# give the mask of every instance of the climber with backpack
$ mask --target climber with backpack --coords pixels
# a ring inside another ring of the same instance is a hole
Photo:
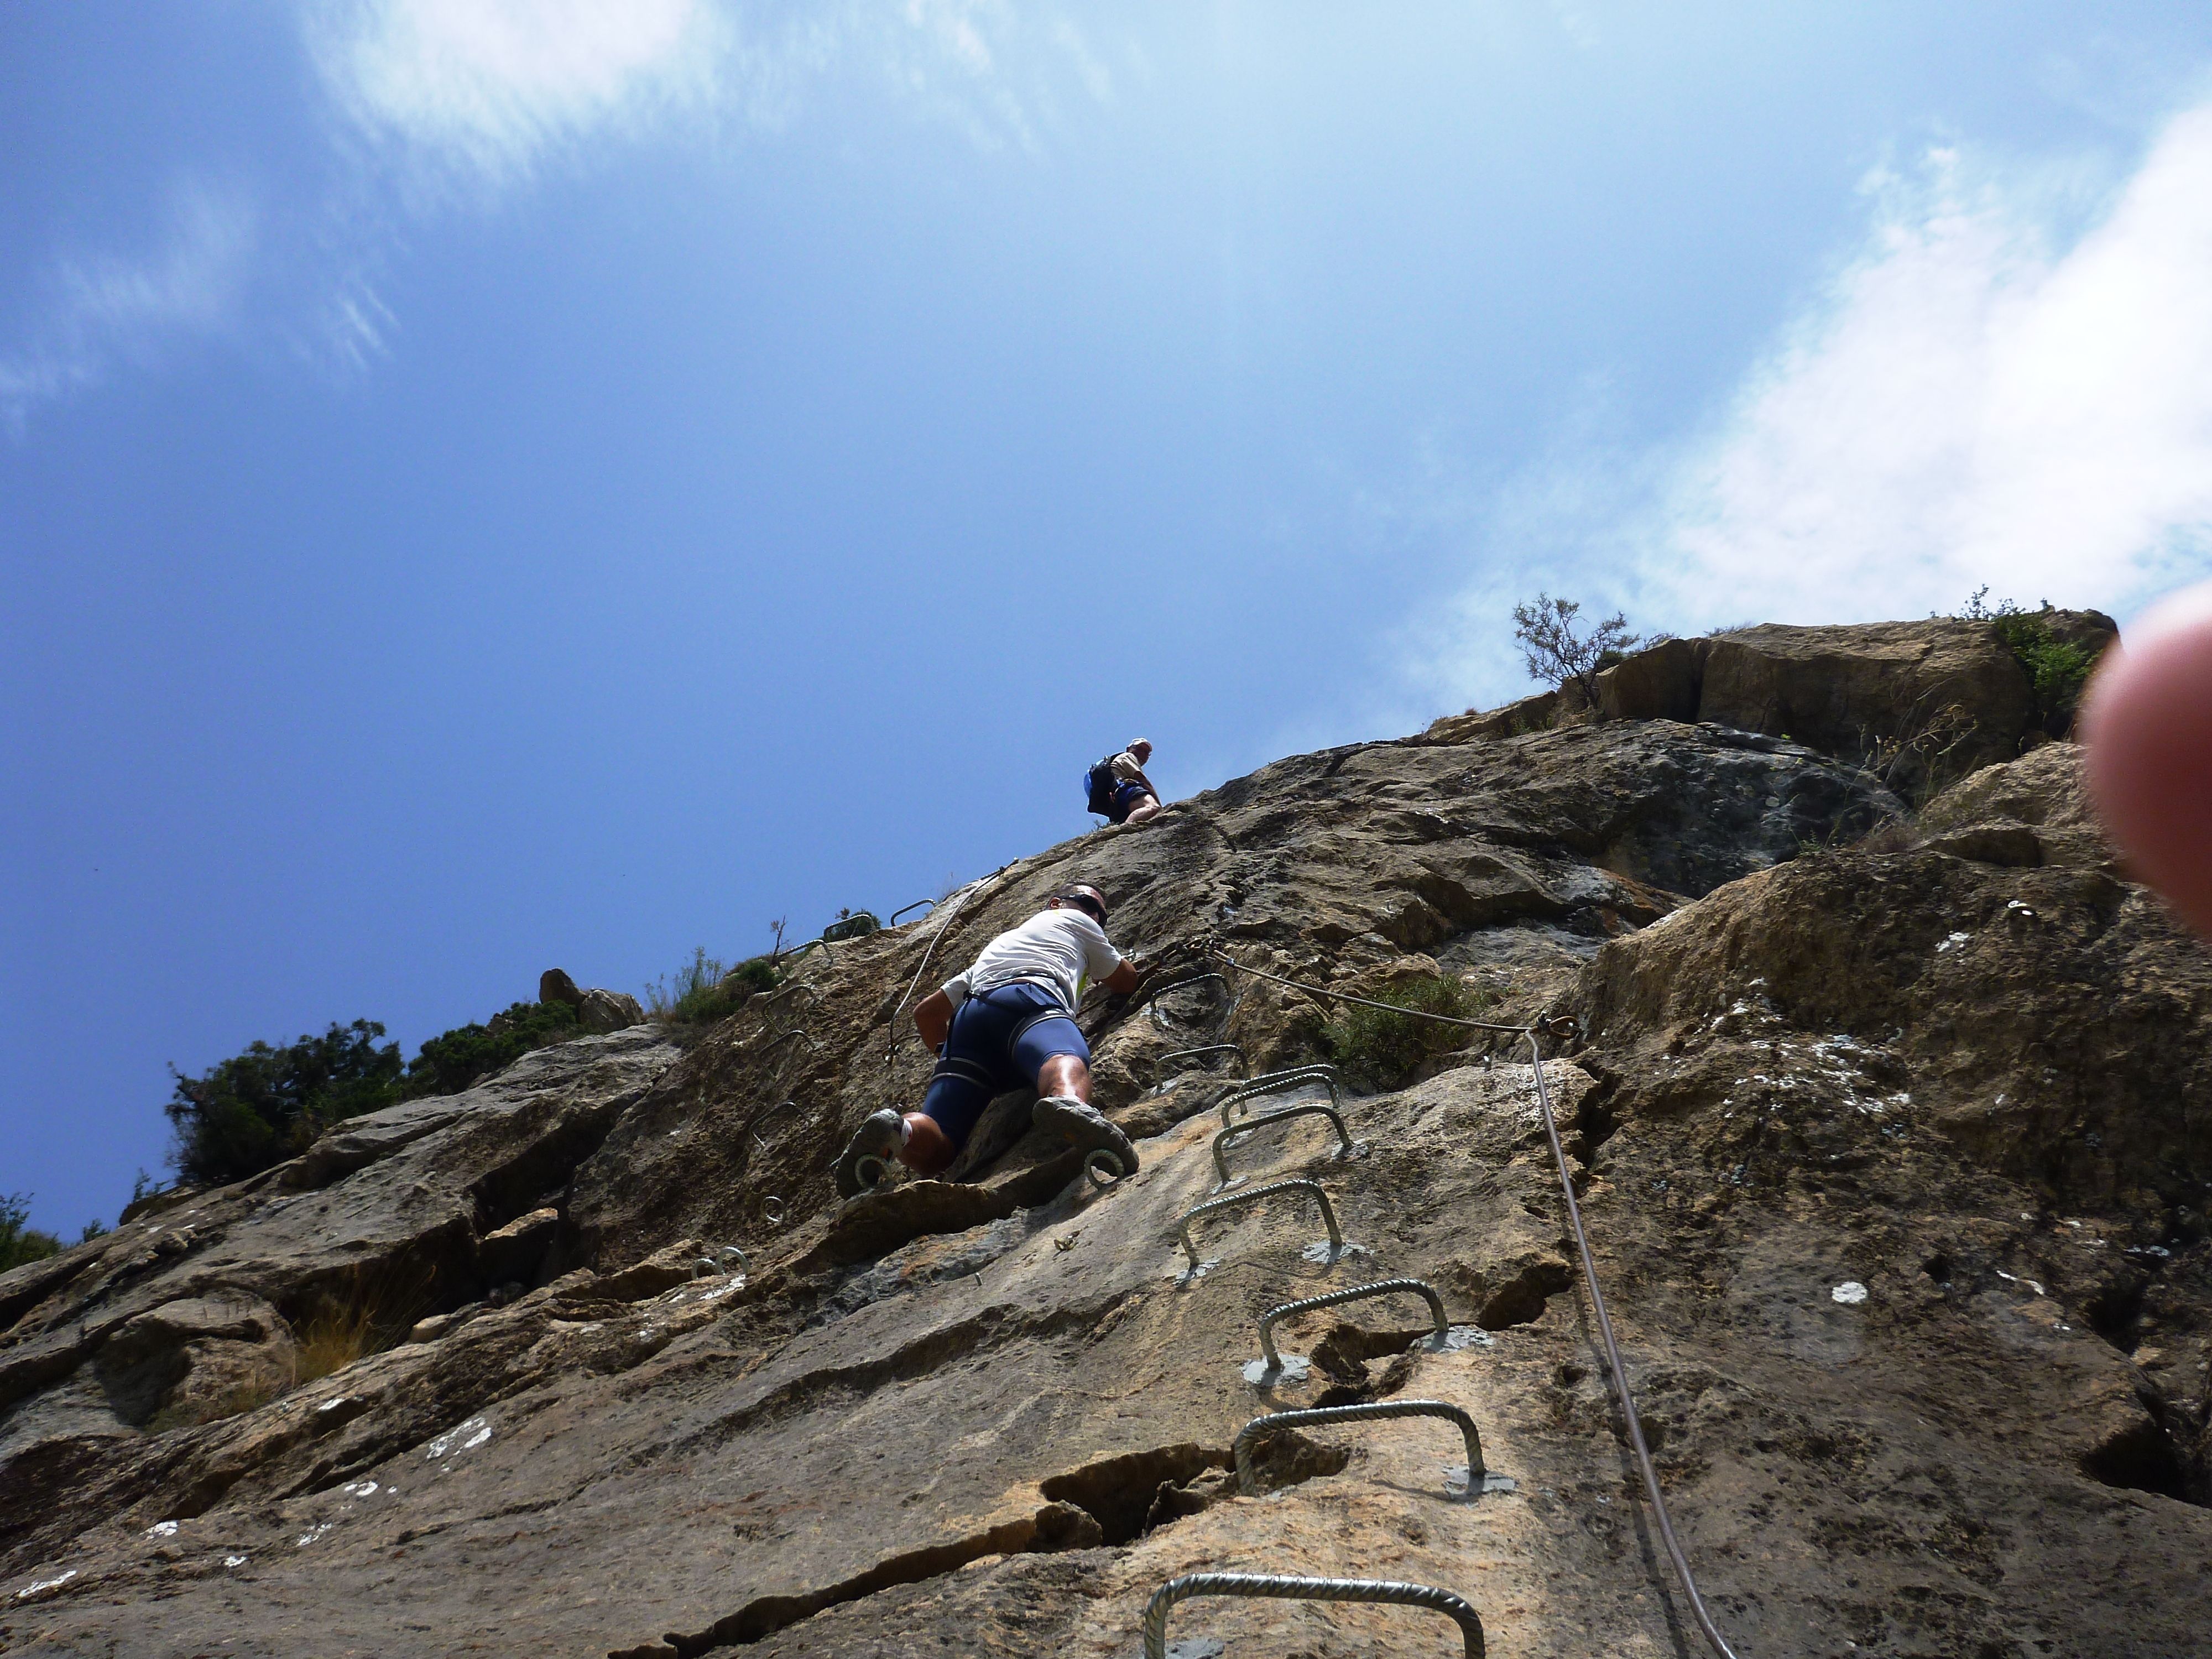
[[[1126,1134],[1089,1103],[1091,1050],[1073,1015],[1093,978],[1125,996],[1139,985],[1139,969],[1113,947],[1106,936],[1107,903],[1097,888],[1078,883],[1053,896],[1044,910],[992,939],[972,965],[916,1006],[913,1018],[924,1042],[940,1056],[918,1113],[879,1109],[863,1121],[833,1167],[837,1191],[848,1199],[866,1189],[860,1166],[869,1159],[887,1165],[894,1158],[921,1176],[936,1175],[953,1164],[991,1100],[1007,1091],[1033,1085],[1038,1092],[1031,1122],[1055,1132],[1082,1152],[1109,1152],[1125,1176],[1137,1171],[1138,1158]]]
[[[1143,769],[1153,750],[1149,741],[1141,738],[1132,741],[1124,750],[1099,761],[1085,774],[1087,810],[1115,823],[1142,823],[1158,815],[1162,809],[1158,793]]]

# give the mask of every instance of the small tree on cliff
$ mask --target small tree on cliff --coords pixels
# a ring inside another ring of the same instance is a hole
[[[380,1024],[358,1019],[347,1027],[333,1023],[323,1036],[303,1036],[294,1044],[275,1047],[259,1041],[196,1079],[172,1069],[175,1093],[165,1109],[176,1131],[174,1164],[187,1182],[212,1185],[239,1180],[302,1151],[331,1122],[392,1104],[399,1097],[403,1067],[398,1045],[377,1043],[386,1029]]]
[[[1623,612],[1598,623],[1587,635],[1577,633],[1575,622],[1582,607],[1578,602],[1540,592],[1538,600],[1517,605],[1514,607],[1515,636],[1520,642],[1530,676],[1561,690],[1571,682],[1578,687],[1592,708],[1597,705],[1596,674],[1621,658],[1642,641],[1630,631]]]

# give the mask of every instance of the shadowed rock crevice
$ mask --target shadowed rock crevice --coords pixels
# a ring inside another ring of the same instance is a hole
[[[2109,1486],[2145,1492],[2202,1506],[2208,1503],[2207,1495],[2197,1487],[2185,1456],[2162,1424],[2148,1417],[2096,1444],[2083,1456],[2081,1468],[2090,1478]]]
[[[1072,1551],[1127,1546],[1158,1528],[1202,1512],[1233,1489],[1229,1451],[1189,1443],[1105,1457],[1047,1479],[1036,1489],[1047,1501],[1032,1513],[951,1541],[892,1556],[852,1577],[815,1591],[761,1596],[701,1632],[668,1634],[659,1642],[611,1651],[610,1659],[658,1659],[672,1654],[687,1659],[720,1649],[749,1646],[828,1608],[950,1573],[988,1556]],[[1264,1490],[1274,1490],[1345,1468],[1351,1454],[1286,1432],[1261,1442],[1255,1462]]]

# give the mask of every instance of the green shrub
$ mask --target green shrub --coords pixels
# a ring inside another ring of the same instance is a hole
[[[1471,1035],[1463,1028],[1419,1018],[1410,1013],[1347,1003],[1340,1019],[1321,1027],[1321,1040],[1333,1059],[1348,1073],[1373,1087],[1387,1090],[1402,1087],[1431,1056],[1465,1047]],[[1373,1000],[1401,1008],[1462,1018],[1476,1018],[1490,1004],[1491,997],[1450,976],[1423,975],[1378,993]]]
[[[524,1054],[582,1035],[577,1011],[562,1002],[517,1002],[487,1024],[469,1024],[427,1040],[408,1067],[400,1098],[457,1093],[509,1065]]]
[[[27,1226],[30,1195],[18,1194],[0,1197],[0,1272],[52,1256],[64,1248],[56,1235]]]
[[[2063,735],[2070,726],[2081,691],[2094,665],[2094,656],[2082,647],[2056,637],[2048,620],[2054,609],[2046,599],[2037,611],[2028,611],[2007,599],[1992,609],[1985,604],[1986,584],[1972,595],[1959,614],[1960,619],[1987,623],[2022,666],[2033,687],[2038,724],[2053,735]]]
[[[349,1025],[332,1024],[323,1036],[303,1036],[295,1043],[276,1048],[258,1041],[198,1078],[188,1078],[171,1066],[175,1093],[165,1109],[177,1135],[173,1160],[182,1179],[194,1184],[219,1185],[244,1178],[302,1151],[334,1122],[388,1105],[400,1098],[403,1066],[398,1044],[378,1044],[386,1030],[380,1024],[357,1019]]]
[[[699,947],[695,947],[693,957],[672,975],[648,984],[646,1000],[653,1018],[665,1022],[702,1024],[718,1020],[736,1011],[751,994],[774,989],[781,979],[770,956],[756,957],[729,968]]]

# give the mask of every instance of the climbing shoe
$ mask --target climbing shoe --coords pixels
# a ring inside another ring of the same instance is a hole
[[[1139,1159],[1132,1144],[1124,1133],[1090,1105],[1069,1097],[1048,1097],[1038,1099],[1033,1112],[1033,1123],[1055,1133],[1085,1153],[1102,1149],[1109,1152],[1121,1163],[1122,1177],[1135,1174]]]
[[[833,1168],[836,1189],[842,1197],[852,1198],[868,1189],[869,1183],[863,1182],[858,1168],[865,1159],[874,1158],[887,1165],[894,1159],[902,1143],[902,1117],[896,1111],[884,1108],[870,1114],[857,1129]]]

